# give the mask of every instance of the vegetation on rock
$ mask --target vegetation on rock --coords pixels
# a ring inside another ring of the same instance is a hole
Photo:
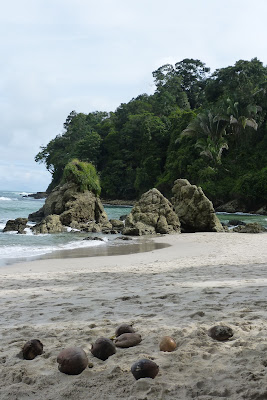
[[[79,161],[78,159],[74,159],[65,166],[63,173],[63,183],[71,182],[76,184],[81,192],[88,190],[92,192],[99,197],[101,190],[99,177],[95,168],[91,163],[83,162]]]

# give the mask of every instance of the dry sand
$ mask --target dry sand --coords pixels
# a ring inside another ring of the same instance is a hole
[[[0,268],[1,288],[0,328],[1,332],[0,361],[0,399],[11,400],[93,399],[97,400],[122,399],[136,400],[205,399],[245,399],[262,400],[267,399],[267,234],[209,233],[199,233],[168,236],[154,239],[159,242],[171,243],[171,247],[144,253],[117,256],[41,260]],[[105,361],[94,358],[90,352],[91,343],[101,336],[112,337],[119,323],[131,323],[144,340],[137,346],[127,349],[118,349],[116,354]],[[85,369],[79,376],[68,376],[58,371],[56,359],[61,349],[70,346],[80,346],[85,350],[93,367]],[[154,360],[159,366],[159,375],[153,380],[148,378],[135,381],[130,371],[131,365],[142,357]],[[21,359],[21,348],[26,341],[34,338],[41,340],[44,345],[44,353],[31,361]],[[215,324],[229,325],[235,334],[228,342],[217,342],[208,336],[207,330]],[[163,335],[170,335],[177,341],[178,347],[173,353],[159,352],[159,341]]]

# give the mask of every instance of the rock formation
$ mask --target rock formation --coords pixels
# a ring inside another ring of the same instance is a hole
[[[46,233],[45,230],[52,232],[57,232],[62,231],[63,226],[70,226],[74,228],[81,228],[87,231],[100,232],[102,228],[111,229],[112,225],[109,223],[107,215],[101,202],[91,191],[79,192],[77,186],[73,183],[67,183],[60,187],[56,187],[47,198],[43,207],[38,211],[29,215],[29,220],[37,222],[41,222],[36,229],[45,229],[42,233]]]
[[[123,235],[136,235],[136,236],[159,233],[163,234],[172,233],[180,233],[180,224],[179,219],[174,210],[172,205],[157,189],[153,188],[141,196],[140,200],[136,203],[131,212],[127,217],[125,221],[125,227],[123,231]]]
[[[244,226],[243,225],[239,225],[233,229],[234,232],[243,233],[259,233],[266,232],[266,229],[260,224],[256,222],[254,223],[249,223]]]
[[[218,218],[215,213],[213,206],[210,200],[206,197],[201,188],[191,184],[185,179],[179,179],[174,182],[174,185],[172,191],[173,195],[172,202],[181,224],[181,228],[182,232],[195,232],[200,231],[223,232],[223,228]]]
[[[48,215],[48,216],[44,218],[41,222],[32,227],[32,231],[37,234],[57,233],[59,233],[67,229],[62,225],[62,224],[58,215]]]
[[[17,218],[14,220],[8,220],[5,227],[4,226],[3,232],[14,231],[19,231],[17,232],[21,234],[25,233],[24,230],[28,221],[28,219],[26,218]]]

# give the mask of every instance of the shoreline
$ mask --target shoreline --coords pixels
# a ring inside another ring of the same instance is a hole
[[[80,400],[89,397],[95,400],[142,400],[170,400],[174,398],[191,399],[203,399],[259,400],[266,397],[267,372],[266,368],[267,328],[266,300],[267,296],[267,234],[195,233],[155,237],[155,242],[170,245],[150,252],[108,256],[56,259],[43,259],[0,268],[1,282],[0,297],[2,346],[0,364],[3,379],[0,384],[0,399],[11,400],[18,398],[48,400],[61,399]],[[116,327],[122,323],[131,323],[142,338],[142,342],[137,346],[126,349],[117,349],[117,353],[104,362],[92,356],[90,351],[91,345],[98,337],[113,337]],[[68,376],[58,371],[56,359],[61,350],[70,346],[79,346],[84,349],[92,366],[76,376]],[[159,375],[154,379],[142,379],[136,382],[130,371],[132,364],[142,358],[153,359],[159,366]],[[44,353],[32,361],[22,360],[20,352],[25,342],[34,338],[41,340],[44,345]],[[228,342],[218,342],[208,337],[208,329],[216,324],[227,325],[233,329],[234,335]],[[159,341],[163,335],[171,335],[177,342],[177,349],[171,353],[159,352]]]

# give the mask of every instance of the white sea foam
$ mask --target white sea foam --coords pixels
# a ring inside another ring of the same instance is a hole
[[[12,199],[8,197],[0,197],[0,201],[10,201],[15,200],[17,199]]]
[[[8,245],[0,247],[0,258],[8,259],[23,258],[34,257],[39,256],[50,253],[55,251],[64,250],[69,250],[81,248],[94,247],[98,246],[103,245],[107,242],[107,239],[103,241],[97,241],[91,240],[93,241],[83,240],[75,241],[63,244],[57,246],[53,245],[49,246],[39,246],[35,244],[34,246],[15,245],[11,246]]]
[[[18,194],[22,196],[27,196],[32,194],[34,193],[22,192]]]

